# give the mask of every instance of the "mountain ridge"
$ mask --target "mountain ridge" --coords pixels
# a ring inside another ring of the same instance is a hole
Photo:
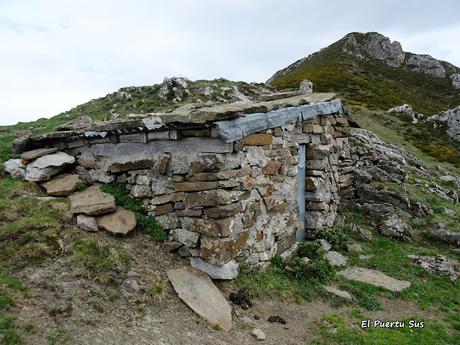
[[[353,101],[366,104],[381,109],[387,109],[405,103],[412,104],[417,111],[431,115],[456,106],[460,104],[460,68],[448,62],[436,59],[426,54],[416,54],[404,51],[400,43],[376,32],[364,33],[353,32],[346,35],[339,40],[316,52],[298,60],[275,73],[266,83],[279,88],[295,88],[302,79],[309,79],[314,83],[318,91],[325,92],[332,90]]]

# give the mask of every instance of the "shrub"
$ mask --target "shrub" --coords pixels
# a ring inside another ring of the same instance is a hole
[[[350,229],[338,227],[330,227],[328,228],[324,228],[317,230],[317,236],[318,238],[327,240],[332,246],[336,250],[345,250],[350,237],[349,230]]]

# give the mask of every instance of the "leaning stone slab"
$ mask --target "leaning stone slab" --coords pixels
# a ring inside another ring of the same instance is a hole
[[[75,214],[98,215],[115,211],[116,207],[114,197],[110,194],[102,192],[98,186],[92,186],[81,192],[73,194],[69,197],[70,201],[70,208],[72,213]]]
[[[375,270],[357,267],[353,267],[342,271],[341,270],[338,274],[346,279],[358,281],[367,283],[375,286],[382,287],[391,291],[400,292],[405,289],[410,287],[411,283],[407,281],[399,280],[386,275],[384,273]]]
[[[79,175],[75,174],[67,174],[58,176],[47,182],[42,185],[46,190],[48,195],[53,196],[67,196],[74,192],[78,185],[79,181]]]
[[[130,211],[124,209],[120,207],[117,207],[116,212],[104,215],[98,219],[98,223],[99,227],[108,231],[114,234],[118,234],[125,235],[132,231],[136,226],[136,218],[134,213]]]
[[[25,179],[28,181],[40,182],[49,180],[53,176],[57,174],[63,170],[65,166],[75,163],[75,158],[63,152],[58,152],[53,154],[40,157],[27,166],[26,171]]]
[[[208,274],[212,279],[227,280],[232,280],[238,276],[239,268],[239,264],[234,260],[231,261],[221,266],[217,266],[209,263],[201,259],[193,256],[190,260],[190,264],[195,268],[199,270]]]
[[[183,301],[197,314],[213,325],[217,325],[223,330],[228,331],[232,328],[232,324],[231,307],[225,298],[219,290],[213,283],[206,273],[201,272],[191,267],[181,268],[182,269],[168,270],[167,275],[179,297]]]
[[[46,155],[52,154],[57,152],[57,148],[39,148],[41,149],[37,149],[25,152],[20,155],[20,158],[23,160],[30,161]]]

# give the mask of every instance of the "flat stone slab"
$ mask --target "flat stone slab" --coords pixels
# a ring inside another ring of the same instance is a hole
[[[168,277],[172,284],[180,299],[184,301],[193,311],[213,325],[218,325],[222,330],[229,331],[232,327],[231,307],[218,288],[212,282],[208,275],[191,267],[185,267],[185,268],[170,270],[167,273]]]
[[[384,288],[394,292],[400,292],[405,289],[410,287],[411,283],[407,281],[399,280],[391,277],[379,271],[375,270],[358,267],[352,267],[337,273],[347,279],[352,280],[363,282],[376,286]]]
[[[77,187],[79,182],[80,182],[79,175],[75,174],[66,174],[58,176],[47,182],[42,185],[46,190],[48,195],[53,196],[67,196],[74,192]]]
[[[74,214],[99,215],[112,212],[116,210],[115,200],[113,196],[110,194],[102,192],[98,186],[92,186],[81,192],[73,194],[69,197],[70,201],[70,211]]]
[[[46,155],[52,154],[57,152],[57,148],[41,148],[40,149],[30,150],[32,151],[23,152],[19,157],[23,160],[30,161]]]
[[[62,171],[65,166],[75,163],[75,158],[63,152],[58,152],[53,154],[43,156],[37,159],[30,164],[27,165],[26,170],[25,180],[35,182],[48,181],[52,176],[56,175]]]
[[[130,211],[126,210],[121,207],[117,207],[115,212],[108,214],[104,215],[98,219],[98,223],[99,227],[104,229],[114,234],[118,234],[125,235],[132,231],[136,226],[136,218],[134,213]]]
[[[346,291],[340,290],[332,286],[324,286],[324,289],[328,292],[336,296],[344,299],[350,301],[353,299],[351,295]]]

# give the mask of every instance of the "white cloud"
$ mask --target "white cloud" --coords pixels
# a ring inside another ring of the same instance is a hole
[[[406,50],[431,54],[436,57],[460,65],[460,47],[457,43],[460,32],[458,17],[460,6],[457,1],[363,1],[321,1],[227,0],[215,1],[209,0],[129,1],[49,0],[22,1],[2,0],[0,6],[0,124],[9,124],[54,115],[81,103],[128,85],[147,85],[160,82],[164,76],[183,75],[193,79],[215,78],[220,77],[251,81],[264,81],[277,70],[296,60],[329,44],[351,31],[379,31],[401,42]]]

